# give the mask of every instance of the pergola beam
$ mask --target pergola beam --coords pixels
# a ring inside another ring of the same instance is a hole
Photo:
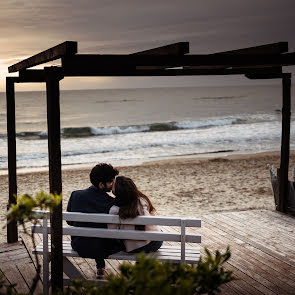
[[[282,71],[282,67],[270,67],[268,68],[260,68],[252,69],[254,68],[232,69],[221,68],[217,69],[169,69],[164,69],[142,70],[131,70],[119,69],[121,70],[113,69],[94,69],[90,71],[83,69],[77,70],[64,68],[64,75],[73,77],[78,76],[109,76],[116,77],[139,76],[186,76],[219,75],[247,75],[252,76],[256,74],[269,76],[271,75],[281,77]]]
[[[138,52],[131,54],[132,55],[163,55],[180,56],[189,53],[189,42],[179,42],[177,43],[171,44],[164,46],[156,48]]]
[[[46,82],[46,78],[45,71],[41,69],[29,69],[31,70],[24,69],[26,70],[22,70],[19,72],[19,76],[17,79],[17,83],[32,83],[37,82],[35,83],[42,82]]]
[[[283,53],[288,52],[288,42],[276,42],[278,43],[267,44],[259,46],[252,47],[234,50],[221,52],[215,54],[221,54],[219,55],[228,54],[234,54],[236,55],[245,54],[260,55],[258,54],[264,55],[268,55],[279,54]]]
[[[26,59],[18,63],[13,65],[8,68],[9,73],[15,72],[28,68],[54,60],[61,58],[63,56],[68,56],[73,55],[77,53],[77,42],[73,41],[66,41],[54,47],[48,49],[44,51]]]
[[[165,55],[161,56],[133,55],[76,55],[62,58],[62,66],[66,74],[69,72],[77,72],[87,76],[87,72],[92,73],[96,71],[111,72],[118,72],[122,71],[122,68],[127,71],[134,71],[136,67],[147,66],[157,66],[168,68],[188,66],[199,67],[197,66],[205,67],[218,66],[226,68],[231,67],[249,67],[253,66],[264,67],[271,67],[280,66],[295,65],[295,53],[289,53],[291,54],[275,55],[264,55],[266,56],[245,54],[241,55],[233,55],[229,54],[223,55],[194,55],[172,56]]]

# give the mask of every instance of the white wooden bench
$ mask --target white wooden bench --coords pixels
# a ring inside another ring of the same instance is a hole
[[[171,227],[179,227],[181,231],[177,231],[173,228],[169,232],[165,231],[149,231],[127,230],[99,228],[85,227],[63,226],[63,235],[91,237],[140,240],[151,240],[173,242],[179,242],[180,246],[174,246],[164,245],[156,252],[150,254],[161,261],[170,261],[174,263],[187,263],[194,264],[198,263],[200,256],[200,248],[197,246],[186,246],[186,242],[193,243],[201,243],[201,234],[186,234],[186,227],[201,227],[201,220],[199,219],[153,216],[140,216],[128,221],[120,219],[117,215],[103,214],[90,214],[74,212],[63,212],[63,221],[88,222],[110,224],[157,225]],[[43,236],[43,241],[31,252],[34,254],[43,255],[43,293],[48,294],[50,284],[49,269],[51,246],[48,237],[50,234],[50,225],[48,224],[49,212],[45,211],[37,211],[43,220],[43,225],[32,226],[32,233],[41,233]],[[63,272],[70,278],[76,278],[85,279],[83,276],[70,261],[67,257],[79,257],[78,253],[72,249],[71,245],[69,240],[63,240]],[[133,254],[124,252],[117,252],[106,259],[126,260],[135,261],[137,254]]]

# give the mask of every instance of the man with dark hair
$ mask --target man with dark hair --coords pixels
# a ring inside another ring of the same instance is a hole
[[[114,205],[114,199],[106,193],[111,191],[114,180],[119,171],[109,164],[101,163],[92,168],[90,175],[90,180],[92,184],[89,188],[83,190],[73,191],[68,202],[67,211],[71,212],[94,213],[109,213],[109,209]],[[96,260],[97,268],[97,278],[102,278],[105,270],[105,262],[103,258],[107,258],[111,254],[118,252],[124,249],[123,243],[119,240],[98,238],[85,237],[71,236],[72,241],[71,244],[73,249],[78,252],[79,256],[86,258],[93,258]],[[97,223],[75,222],[69,221],[68,224],[73,226],[86,227],[93,227],[106,228],[107,224]]]

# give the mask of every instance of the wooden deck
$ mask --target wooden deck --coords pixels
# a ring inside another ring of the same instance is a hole
[[[251,211],[218,213],[202,217],[202,227],[200,231],[202,235],[202,252],[205,247],[212,251],[218,249],[222,251],[229,245],[231,249],[232,256],[226,265],[226,269],[232,270],[237,279],[222,287],[222,294],[295,294],[295,218],[281,213],[265,210],[255,210]],[[5,272],[8,283],[17,283],[15,289],[21,292],[29,292],[28,287],[31,283],[34,271],[34,266],[28,253],[22,244],[18,243],[11,246],[6,244],[0,246],[0,266],[1,272]],[[72,260],[88,279],[95,279],[95,263],[92,259],[72,258]],[[116,273],[119,262],[111,260],[107,262],[107,269],[108,273]],[[31,244],[27,236],[24,242],[30,250]],[[198,232],[197,228],[190,231]],[[39,293],[41,285],[37,287]]]
[[[0,272],[1,280],[5,281],[5,285],[12,285],[14,291],[21,293],[29,293],[33,277],[34,277],[36,273],[36,269],[31,257],[28,251],[25,246],[22,242],[20,242],[9,244],[0,244]],[[36,294],[40,294],[42,291],[42,283],[43,282],[39,281],[36,290]]]

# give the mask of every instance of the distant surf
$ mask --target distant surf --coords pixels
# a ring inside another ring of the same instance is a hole
[[[201,87],[179,88],[91,90],[69,91],[61,91],[61,152],[63,165],[91,165],[98,162],[137,164],[147,161],[172,157],[212,157],[217,154],[222,155],[275,151],[280,149],[281,129],[281,87],[273,86],[256,86],[250,87],[238,86],[236,87]],[[21,92],[16,94],[16,130],[17,168],[25,168],[44,167],[48,166],[47,119],[46,112],[46,100],[45,93],[39,92]],[[6,120],[0,120],[0,170],[7,169],[8,164],[6,124]],[[292,98],[291,139],[295,136],[294,96]],[[5,118],[5,109],[0,108],[0,117]],[[0,96],[0,103],[5,104],[5,96]],[[295,147],[295,141],[290,141],[291,149]]]
[[[193,121],[169,122],[156,123],[136,125],[122,126],[96,127],[91,126],[81,127],[69,127],[61,129],[61,136],[67,138],[98,136],[120,134],[124,134],[131,133],[169,131],[175,130],[190,129],[209,128],[215,126],[221,126],[237,124],[244,124],[248,121],[246,117],[241,117],[239,118],[224,118],[207,120]],[[17,137],[29,140],[32,139],[47,139],[47,132],[43,131],[31,131],[29,132],[22,132],[16,133]],[[2,138],[6,137],[6,134],[0,134]]]

